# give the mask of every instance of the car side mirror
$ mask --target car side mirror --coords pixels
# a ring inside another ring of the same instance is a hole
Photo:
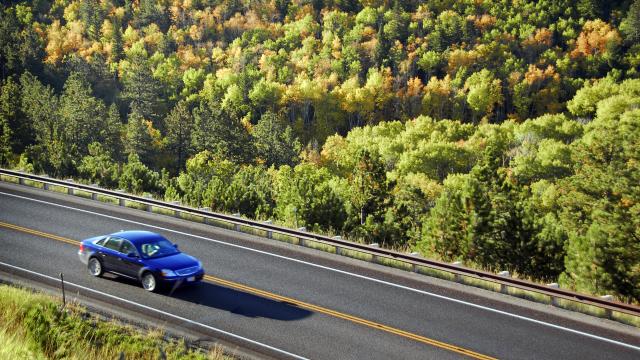
[[[178,244],[173,244],[173,245],[177,250],[178,248]]]

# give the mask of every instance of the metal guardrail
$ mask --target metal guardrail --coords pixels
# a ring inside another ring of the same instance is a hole
[[[612,311],[640,317],[640,307],[620,302],[612,301],[610,296],[596,297],[558,288],[556,284],[545,285],[524,280],[509,277],[507,271],[497,274],[442,262],[427,259],[412,255],[368,245],[348,241],[338,238],[316,234],[302,230],[297,230],[284,227],[265,222],[244,219],[237,216],[211,212],[206,209],[197,209],[175,203],[166,202],[147,197],[132,195],[120,191],[103,189],[99,187],[30,174],[19,171],[0,169],[0,175],[17,178],[19,183],[25,185],[25,179],[41,183],[46,191],[50,185],[65,187],[69,194],[74,194],[74,190],[84,191],[91,194],[92,199],[97,200],[97,194],[118,199],[119,205],[124,207],[126,200],[146,205],[147,211],[151,211],[153,206],[175,212],[176,217],[183,213],[194,215],[207,219],[211,219],[233,224],[236,231],[240,231],[240,226],[246,226],[266,232],[268,238],[272,238],[273,232],[298,239],[298,245],[307,246],[306,240],[326,245],[333,248],[336,254],[341,255],[344,249],[369,254],[372,258],[372,262],[384,264],[384,259],[405,263],[415,272],[419,272],[420,267],[427,268],[453,274],[455,279],[460,282],[462,276],[499,284],[501,293],[508,293],[509,287],[540,294],[551,298],[551,304],[558,305],[558,298],[582,304],[604,309],[607,317],[611,318]]]

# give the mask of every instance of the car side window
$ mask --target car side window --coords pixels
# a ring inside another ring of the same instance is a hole
[[[100,246],[104,246],[105,243],[108,238],[109,237],[105,237],[101,239],[99,239],[99,240],[95,242],[95,244]]]
[[[127,240],[123,240],[122,242],[121,249],[120,251],[124,254],[126,254],[133,253],[137,255],[137,251],[135,247]]]
[[[112,237],[108,239],[104,245],[106,248],[116,251],[120,251],[120,248],[122,240],[123,239]]]

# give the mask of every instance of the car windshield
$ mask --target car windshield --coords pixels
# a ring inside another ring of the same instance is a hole
[[[171,255],[175,254],[179,252],[172,243],[167,240],[163,239],[145,243],[140,246],[142,257],[147,258],[154,258]]]

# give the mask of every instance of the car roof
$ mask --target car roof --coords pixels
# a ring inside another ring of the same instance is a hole
[[[120,231],[109,235],[111,236],[115,236],[126,239],[130,241],[135,244],[142,244],[140,243],[156,240],[161,240],[166,238],[156,233],[148,231]]]

